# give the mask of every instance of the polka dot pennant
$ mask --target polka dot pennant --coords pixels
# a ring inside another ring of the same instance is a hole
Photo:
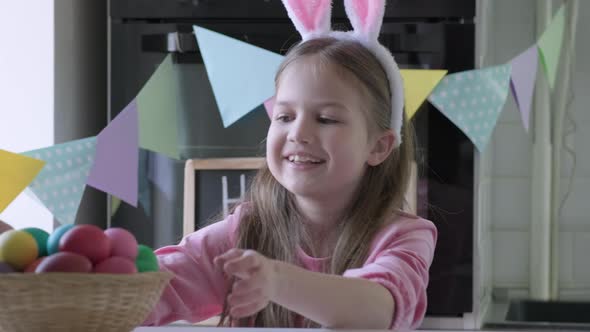
[[[456,73],[446,76],[430,95],[429,101],[470,138],[480,152],[484,150],[490,138],[508,95],[511,70],[510,64]]]
[[[61,224],[73,224],[83,194],[90,169],[94,163],[96,143],[96,136],[55,145],[50,147],[29,151],[21,154],[45,161],[46,165],[33,181],[29,187],[37,197]]]

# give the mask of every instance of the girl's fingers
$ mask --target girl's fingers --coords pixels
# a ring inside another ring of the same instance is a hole
[[[223,266],[227,261],[238,257],[242,255],[243,254],[243,250],[233,248],[235,249],[231,249],[220,255],[215,257],[213,262],[215,266],[219,268],[223,268]]]
[[[239,279],[234,282],[232,287],[232,291],[231,291],[233,295],[241,295],[248,294],[253,291],[257,289],[263,289],[263,279],[254,277],[256,278],[249,278]]]
[[[254,289],[240,294],[236,294],[233,290],[232,292],[228,297],[228,305],[232,308],[248,304],[252,302],[257,302],[265,300],[262,289]]]
[[[234,318],[242,318],[254,315],[256,313],[265,308],[268,303],[267,301],[254,301],[252,302],[233,307],[230,310],[230,315]]]
[[[260,264],[260,260],[257,254],[247,254],[252,251],[247,251],[239,257],[228,260],[223,264],[223,268],[226,273],[234,275],[240,274],[247,278],[249,276],[249,272],[258,268]]]

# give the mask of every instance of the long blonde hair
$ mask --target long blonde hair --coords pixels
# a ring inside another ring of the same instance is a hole
[[[402,131],[402,144],[391,153],[384,162],[376,166],[368,167],[361,181],[360,187],[339,227],[339,235],[326,272],[340,275],[348,269],[361,267],[366,259],[371,241],[379,229],[393,212],[404,209],[404,198],[410,174],[411,162],[414,158],[413,133],[410,122],[405,122]],[[237,248],[254,249],[266,257],[298,265],[297,247],[315,248],[310,241],[292,195],[275,179],[266,165],[256,175],[245,198],[248,208],[237,229]],[[366,118],[370,129],[380,132],[390,129],[391,107],[391,96],[385,72],[373,54],[357,42],[339,40],[331,38],[319,38],[300,43],[289,51],[277,73],[275,80],[277,84],[283,72],[288,66],[302,57],[313,56],[319,58],[319,64],[330,64],[356,77],[367,100]],[[296,314],[274,303],[271,303],[253,317],[228,323],[240,326],[275,327],[295,327]],[[228,311],[226,300],[220,325],[227,325]],[[317,323],[304,319],[304,326],[317,327]]]

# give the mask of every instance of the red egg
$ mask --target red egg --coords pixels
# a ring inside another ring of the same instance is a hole
[[[94,267],[93,272],[98,273],[107,273],[124,274],[128,274],[137,273],[137,269],[134,262],[124,257],[113,256],[106,259],[98,264]]]
[[[124,257],[128,258],[133,261],[136,259],[138,252],[138,244],[134,235],[128,231],[122,228],[109,228],[104,231],[105,235],[110,239],[111,245],[111,256],[117,256]]]
[[[37,266],[43,261],[46,256],[44,256],[38,258],[26,267],[24,271],[26,273],[34,273],[36,269]]]
[[[77,225],[64,234],[60,239],[59,246],[59,252],[73,252],[85,256],[95,264],[102,261],[110,256],[111,248],[111,244],[109,239],[100,228],[94,225]]]
[[[71,252],[59,252],[46,257],[36,268],[34,273],[57,272],[69,272],[88,273],[92,271],[92,263],[87,257]]]

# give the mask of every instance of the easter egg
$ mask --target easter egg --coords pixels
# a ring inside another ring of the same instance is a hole
[[[92,262],[86,257],[77,253],[67,252],[60,252],[47,256],[46,256],[35,269],[35,273],[58,272],[67,272],[88,273],[92,271]]]
[[[62,236],[59,242],[59,252],[70,252],[79,254],[85,256],[90,259],[93,263],[97,263],[105,259],[110,256],[111,248],[111,244],[109,238],[104,233],[102,229],[97,226],[88,224],[84,225],[78,225],[67,232]]]
[[[98,273],[103,273],[126,274],[130,274],[137,273],[137,269],[134,261],[124,257],[117,256],[113,256],[106,259],[98,264],[94,267],[93,272]]]
[[[37,244],[33,236],[26,232],[18,230],[10,230],[0,234],[0,262],[4,262],[10,265],[17,270],[22,270],[36,259],[38,254],[38,249]]]
[[[36,268],[47,256],[43,256],[38,258],[26,267],[24,270],[25,273],[34,273]]]
[[[139,244],[138,247],[138,254],[135,262],[138,272],[142,272],[157,271],[159,270],[159,265],[156,256],[151,248],[147,246]]]
[[[67,225],[62,225],[55,229],[50,235],[47,241],[47,254],[50,255],[58,252],[59,250],[59,243],[61,238],[64,234],[75,226],[76,225],[70,224],[65,224]]]
[[[0,262],[0,273],[12,273],[17,272],[13,267],[3,262]]]
[[[118,228],[109,228],[104,231],[105,235],[110,239],[111,245],[111,256],[118,256],[128,258],[133,261],[136,259],[138,251],[138,244],[136,240],[134,235],[128,231],[122,228]]]
[[[33,227],[28,227],[30,228],[25,228],[21,230],[24,231],[32,235],[36,242],[38,247],[39,253],[38,255],[39,257],[43,256],[47,256],[47,241],[49,237],[49,234],[45,231],[41,229]]]

